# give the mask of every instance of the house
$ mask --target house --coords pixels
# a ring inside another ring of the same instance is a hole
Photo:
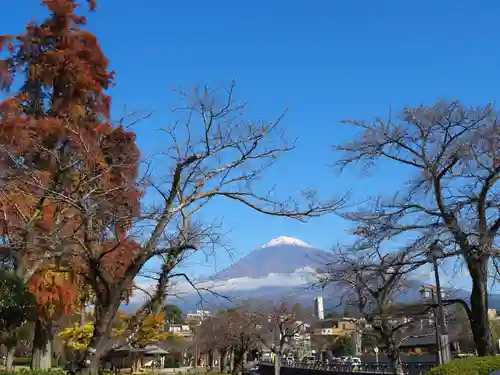
[[[343,317],[337,318],[327,319],[319,321],[314,325],[313,330],[313,335],[325,335],[337,337],[343,337],[348,336],[352,334],[358,330],[357,320],[354,318]]]
[[[189,325],[183,324],[173,324],[168,327],[168,332],[181,336],[187,339],[191,339],[194,335],[193,331]]]
[[[201,322],[208,318],[212,316],[212,312],[205,310],[198,310],[195,312],[190,312],[186,314],[186,318],[185,319],[186,323],[190,324],[197,325],[201,324]]]

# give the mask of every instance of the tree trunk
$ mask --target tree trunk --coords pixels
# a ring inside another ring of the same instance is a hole
[[[101,364],[101,357],[98,355],[94,355],[96,356],[92,356],[90,360],[90,365],[88,369],[88,373],[91,375],[96,375],[100,374]]]
[[[237,349],[234,353],[234,364],[232,373],[233,375],[237,375],[240,371],[243,372],[244,352],[242,352],[238,350]]]
[[[211,348],[208,352],[208,367],[211,371],[213,367],[214,359],[213,351]]]
[[[388,351],[387,353],[391,370],[393,375],[404,375],[404,372],[401,360],[400,359],[399,350],[394,343],[393,343],[388,346]]]
[[[496,351],[491,341],[491,334],[488,313],[487,269],[488,261],[489,256],[483,256],[478,259],[467,258],[467,263],[472,282],[472,291],[470,299],[471,305],[471,311],[472,319],[470,323],[478,356],[483,356],[494,355]]]
[[[84,369],[88,369],[89,373],[93,375],[98,375],[101,365],[101,360],[111,349],[106,345],[109,335],[109,328],[112,322],[105,318],[95,322],[92,338],[87,348],[77,364],[78,371],[83,371]]]
[[[235,368],[235,353],[234,349],[231,349],[230,352],[230,367],[229,372],[233,372]]]
[[[51,364],[52,353],[51,352],[52,330],[51,323],[40,319],[37,319],[35,323],[35,329],[33,343],[32,356],[32,360],[31,369],[49,369],[52,367]]]
[[[80,310],[79,323],[80,326],[84,326],[85,324],[85,306],[84,303]]]
[[[226,356],[227,352],[222,350],[220,352],[220,371],[221,373],[225,373],[226,369]]]
[[[107,304],[100,304],[96,301],[95,318],[93,335],[89,344],[82,356],[78,361],[76,368],[78,373],[88,369],[89,374],[96,375],[99,373],[101,366],[101,360],[113,349],[108,343],[110,335],[111,327],[120,304],[119,294],[118,294]]]
[[[14,366],[13,365],[14,361],[15,347],[11,347],[13,348],[7,348],[6,368],[6,371],[12,371],[14,370]]]

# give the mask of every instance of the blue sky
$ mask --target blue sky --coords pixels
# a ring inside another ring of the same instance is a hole
[[[141,148],[146,155],[165,146],[155,129],[173,120],[171,110],[176,104],[172,88],[189,88],[198,83],[221,85],[235,79],[239,81],[238,96],[252,102],[251,113],[259,117],[274,118],[286,108],[291,110],[283,123],[290,138],[298,137],[296,153],[286,156],[268,176],[268,181],[279,183],[282,195],[294,194],[302,187],[315,187],[325,196],[340,194],[350,189],[360,198],[394,188],[402,173],[392,167],[380,166],[376,176],[361,179],[354,171],[340,177],[327,166],[337,158],[329,146],[349,139],[354,135],[339,121],[347,118],[366,119],[387,113],[390,106],[398,108],[432,102],[438,98],[459,99],[472,104],[484,103],[498,98],[500,49],[498,22],[500,3],[492,0],[477,2],[459,0],[379,1],[370,0],[293,2],[256,0],[249,2],[221,0],[216,1],[100,0],[98,12],[89,17],[89,28],[96,33],[117,74],[117,87],[112,90],[115,116],[122,114],[122,107],[153,112],[153,118],[136,128]],[[273,238],[283,235],[296,237],[324,250],[348,239],[345,233],[346,224],[334,217],[321,218],[304,224],[259,215],[223,202],[203,215],[223,217],[226,228],[232,230],[227,239],[239,257]],[[3,0],[0,16],[0,34],[21,32],[24,24],[35,16],[39,19],[44,15],[37,0],[7,0]],[[209,266],[196,265],[199,273],[213,273],[213,263]],[[230,261],[226,256],[221,256],[216,267],[221,268]]]

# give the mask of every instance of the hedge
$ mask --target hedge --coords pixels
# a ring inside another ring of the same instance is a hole
[[[0,371],[0,375],[66,375],[66,371],[62,369],[56,368],[58,369],[38,370],[21,369],[18,371],[9,372],[5,371]]]
[[[496,356],[491,356],[489,357],[476,357],[460,359],[455,359],[446,364],[435,367],[428,372],[428,375],[486,375],[496,370],[500,370],[500,357]]]
[[[13,363],[14,366],[24,366],[29,367],[31,366],[32,358],[30,357],[15,357]],[[52,358],[52,367],[59,367],[62,361]]]

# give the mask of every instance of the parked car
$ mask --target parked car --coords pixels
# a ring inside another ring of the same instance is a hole
[[[353,371],[358,371],[360,368],[362,363],[360,358],[356,357],[348,357],[347,363],[350,365]]]

